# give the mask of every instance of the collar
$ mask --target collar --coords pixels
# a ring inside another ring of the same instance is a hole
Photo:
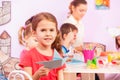
[[[81,20],[79,21],[76,20],[73,16],[74,15],[70,15],[69,18],[73,23],[74,25],[79,24],[81,24]]]
[[[61,47],[65,50],[65,53],[67,53],[71,50],[69,50],[64,46]]]

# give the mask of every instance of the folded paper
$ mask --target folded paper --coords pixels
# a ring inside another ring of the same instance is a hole
[[[45,69],[46,68],[52,69],[57,68],[61,66],[62,66],[62,59],[57,60],[45,61],[36,62],[37,64],[41,64],[44,65]]]

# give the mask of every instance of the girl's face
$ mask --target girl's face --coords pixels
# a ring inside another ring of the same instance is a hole
[[[120,36],[117,36],[117,40],[119,45],[120,45]]]
[[[72,15],[74,16],[77,21],[78,19],[78,21],[82,19],[85,14],[87,10],[87,4],[79,4],[79,5],[75,7],[73,5],[72,7],[72,11],[73,11]]]
[[[44,46],[51,46],[52,44],[55,40],[57,34],[56,25],[54,22],[51,22],[47,20],[43,20],[39,22],[36,29],[36,34],[37,40],[39,43],[39,45]]]

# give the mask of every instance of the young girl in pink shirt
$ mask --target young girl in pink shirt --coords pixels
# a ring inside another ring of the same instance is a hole
[[[29,74],[30,74],[33,79],[34,80],[64,80],[63,77],[63,67],[64,69],[65,65],[62,66],[57,68],[51,69],[46,68],[41,64],[36,64],[36,62],[43,61],[49,61],[54,59],[55,49],[61,54],[62,54],[61,46],[60,43],[60,39],[58,35],[59,32],[57,26],[57,21],[55,17],[51,14],[46,12],[41,12],[43,13],[40,13],[34,16],[32,22],[32,28],[34,32],[35,37],[36,36],[38,44],[35,48],[33,48],[26,53],[26,55],[22,56],[24,57],[20,59],[20,64],[19,64],[24,70],[25,71]]]

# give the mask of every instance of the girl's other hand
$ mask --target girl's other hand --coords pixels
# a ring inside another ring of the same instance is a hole
[[[40,77],[45,76],[47,76],[50,70],[47,68],[46,69],[43,65],[43,67],[40,67],[37,71],[37,75],[38,73]]]

